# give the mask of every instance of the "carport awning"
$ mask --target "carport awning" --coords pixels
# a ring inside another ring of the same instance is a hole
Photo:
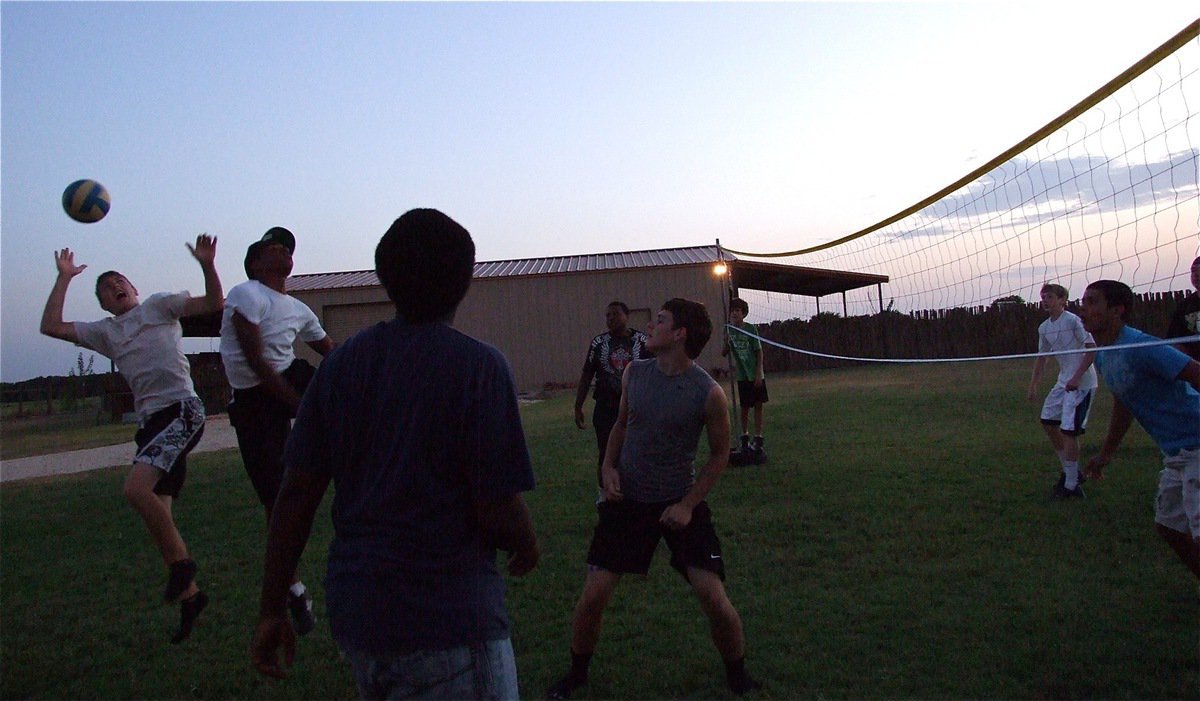
[[[889,282],[889,276],[766,263],[741,259],[729,261],[733,284],[736,288],[819,297]]]

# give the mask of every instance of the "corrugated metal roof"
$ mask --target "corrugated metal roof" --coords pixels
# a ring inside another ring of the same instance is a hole
[[[703,264],[717,262],[718,252],[716,245],[639,251],[507,260],[475,263],[474,278],[493,278],[570,273]],[[380,284],[373,270],[293,275],[287,280],[286,287],[288,292],[369,287]],[[737,260],[736,256],[725,252],[725,260]]]

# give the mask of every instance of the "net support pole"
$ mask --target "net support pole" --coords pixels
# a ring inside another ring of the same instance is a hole
[[[884,357],[890,357],[890,352],[888,344],[887,316],[883,305],[882,288],[882,283],[877,283],[877,293],[879,304],[879,320],[880,344]]]
[[[719,238],[716,238],[716,247],[718,264],[725,264],[725,271],[721,278],[722,296],[722,309],[723,313],[722,340],[723,348],[727,348],[729,333],[725,326],[729,324],[729,315],[730,303],[733,297],[732,274],[732,266],[724,260],[724,254]],[[731,441],[736,434],[737,426],[737,411],[738,399],[732,351],[730,347],[729,352],[725,354],[727,372],[729,376],[731,402],[730,403],[730,415]]]

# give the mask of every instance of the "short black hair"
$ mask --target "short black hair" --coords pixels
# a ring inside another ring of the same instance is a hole
[[[730,309],[741,309],[743,316],[749,315],[749,310],[748,303],[744,299],[738,298],[733,298],[730,302]]]
[[[102,302],[100,295],[100,289],[103,282],[109,278],[116,276],[124,277],[122,274],[114,270],[109,270],[99,275],[96,281],[95,288],[95,293],[97,300]]]
[[[1134,305],[1135,296],[1132,290],[1124,283],[1113,280],[1098,280],[1088,285],[1086,289],[1093,289],[1100,292],[1108,306],[1122,306],[1121,320],[1125,322]]]
[[[376,273],[396,308],[399,317],[411,323],[422,323],[449,320],[466,294],[472,279],[475,259],[475,247],[469,232],[448,216],[436,209],[414,209],[397,218],[378,243],[375,253]]]
[[[698,357],[710,338],[712,331],[712,325],[710,317],[704,304],[696,301],[680,298],[672,298],[663,304],[661,309],[670,312],[672,316],[674,329],[684,328],[688,331],[685,343],[685,351],[689,358],[693,360]]]
[[[620,301],[612,301],[606,306],[611,307],[618,307],[625,315],[629,315],[629,310],[628,306],[624,303]]]

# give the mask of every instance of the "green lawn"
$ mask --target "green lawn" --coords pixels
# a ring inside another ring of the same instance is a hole
[[[728,589],[746,624],[749,668],[766,686],[755,698],[1196,698],[1200,693],[1200,598],[1196,582],[1153,533],[1152,508],[1159,458],[1150,440],[1136,426],[1105,481],[1087,484],[1088,500],[1053,504],[1047,497],[1058,470],[1036,418],[1038,408],[1023,401],[1029,368],[1024,362],[868,368],[770,377],[766,467],[730,468],[710,498],[729,569]],[[213,600],[193,638],[179,648],[165,644],[178,612],[158,602],[164,573],[143,528],[119,496],[122,469],[5,486],[0,493],[2,576],[0,580],[0,697],[11,698],[354,698],[349,667],[339,659],[324,621],[301,643],[292,678],[276,683],[251,670],[245,654],[255,616],[264,540],[262,516],[234,451],[195,456],[176,514]],[[569,395],[523,408],[539,488],[528,496],[545,553],[537,571],[510,583],[509,599],[524,697],[535,698],[566,668],[570,610],[584,575],[583,559],[594,522],[594,437],[573,426]],[[666,563],[664,547],[647,578],[626,578],[613,601],[584,696],[596,698],[728,698],[720,665],[695,601]],[[323,614],[320,580],[331,528],[323,511],[301,568]],[[1106,427],[1112,401],[1103,389],[1084,443],[1089,454]]]
[[[33,409],[45,410],[45,403],[27,403],[22,407],[24,414],[16,412],[17,405],[11,403],[0,406],[0,459],[6,460],[63,451],[106,446],[132,441],[136,426],[132,424],[111,423],[108,415],[100,410],[98,398],[86,398],[72,411],[57,409],[55,414],[34,414]]]

